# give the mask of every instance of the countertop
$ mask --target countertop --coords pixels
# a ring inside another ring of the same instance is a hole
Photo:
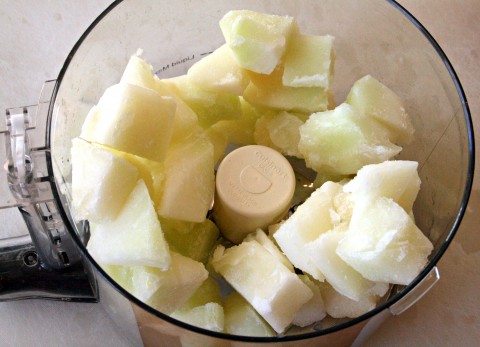
[[[480,211],[480,164],[476,166],[474,184],[466,214],[457,235],[438,265],[442,278],[427,295],[414,306],[399,316],[389,318],[365,344],[368,346],[478,346],[480,339],[480,302],[478,291],[480,284],[480,236],[478,230],[478,218]],[[0,110],[10,107],[36,103],[43,81],[56,78],[69,51],[86,28],[111,1],[106,0],[44,1],[32,1],[0,0]],[[100,305],[31,300],[15,302],[0,303],[0,346],[20,347],[33,345],[40,346],[131,346]],[[399,2],[423,24],[442,47],[455,69],[466,92],[474,124],[475,133],[480,135],[480,0],[422,0],[403,0]],[[17,217],[0,210],[0,237],[21,233]]]

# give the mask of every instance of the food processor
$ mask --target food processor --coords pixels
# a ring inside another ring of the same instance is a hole
[[[440,277],[435,265],[453,238],[465,210],[473,176],[473,134],[468,105],[457,77],[447,58],[425,29],[394,1],[367,1],[360,3],[353,1],[275,1],[258,3],[253,1],[202,2],[197,4],[188,1],[176,2],[120,1],[112,4],[92,25],[77,43],[56,80],[45,82],[38,105],[8,109],[5,122],[0,125],[1,141],[7,146],[0,154],[2,163],[6,163],[0,182],[0,208],[19,208],[32,236],[0,241],[1,272],[0,299],[46,298],[70,301],[100,302],[127,335],[141,334],[145,345],[235,345],[288,344],[292,341],[299,345],[347,345],[357,341],[385,315],[401,313],[418,300]],[[295,16],[302,31],[314,34],[330,34],[336,37],[336,57],[334,91],[338,103],[344,100],[352,83],[364,74],[372,74],[392,87],[403,99],[416,130],[415,140],[402,151],[400,159],[418,160],[422,187],[414,209],[417,223],[435,245],[425,270],[409,285],[393,287],[387,298],[374,310],[356,319],[330,321],[294,331],[289,335],[270,338],[241,337],[217,333],[190,326],[154,310],[136,299],[114,282],[98,265],[85,249],[89,234],[88,223],[76,223],[70,213],[70,153],[71,139],[78,135],[85,116],[108,86],[117,83],[130,56],[140,48],[144,50],[143,57],[152,64],[157,75],[162,78],[184,74],[191,65],[219,46],[223,39],[218,28],[218,20],[230,9],[249,9],[270,13]],[[450,170],[443,170],[445,160],[449,161]]]

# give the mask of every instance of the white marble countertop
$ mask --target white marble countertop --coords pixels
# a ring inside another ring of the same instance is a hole
[[[477,230],[480,211],[480,188],[479,177],[480,165],[477,163],[474,187],[464,220],[453,242],[439,263],[441,281],[418,303],[400,316],[389,318],[367,342],[367,346],[477,346],[480,340],[480,301],[478,294],[480,282],[480,234]],[[107,0],[45,1],[30,1],[0,0],[0,76],[2,88],[0,88],[0,111],[8,107],[36,103],[43,81],[56,78],[69,51],[86,28],[111,1]],[[99,304],[80,304],[34,300],[17,302],[0,303],[0,346],[19,347],[34,345],[41,346],[130,346]],[[468,98],[476,134],[480,134],[480,0],[451,1],[447,0],[401,0],[402,4],[426,27],[444,50],[459,76]],[[16,218],[0,210],[0,237],[20,233]]]

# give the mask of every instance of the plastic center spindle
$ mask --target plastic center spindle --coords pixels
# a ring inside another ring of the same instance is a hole
[[[271,148],[256,145],[242,147],[233,151],[224,158],[217,171],[215,201],[213,212],[213,216],[224,237],[235,243],[240,243],[246,235],[260,228],[265,230],[268,226],[281,220],[288,210],[295,191],[295,177],[293,169],[285,157]]]

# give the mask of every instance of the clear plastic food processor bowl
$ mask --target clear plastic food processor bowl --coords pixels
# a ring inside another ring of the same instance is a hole
[[[145,345],[254,346],[271,343],[320,346],[348,345],[360,340],[381,316],[399,314],[416,302],[439,278],[436,264],[453,238],[466,208],[473,176],[473,132],[467,102],[458,78],[445,55],[423,26],[394,1],[367,0],[363,1],[348,0],[196,1],[184,0],[172,1],[127,0],[113,3],[89,28],[74,47],[57,79],[46,83],[38,105],[7,110],[7,122],[0,124],[0,136],[8,146],[0,154],[7,170],[2,172],[0,207],[19,208],[30,230],[32,242],[27,238],[0,240],[0,269],[4,277],[0,279],[0,301],[35,297],[82,301],[100,301],[125,333],[134,339],[140,335]],[[131,55],[141,48],[145,59],[152,64],[157,75],[162,78],[184,74],[190,66],[224,42],[218,23],[221,17],[231,9],[249,9],[274,14],[295,16],[302,32],[319,35],[330,34],[335,36],[336,61],[335,65],[334,92],[337,103],[343,101],[353,83],[362,76],[370,74],[391,88],[403,99],[415,129],[415,140],[403,149],[399,158],[418,161],[422,185],[414,210],[417,224],[435,245],[427,266],[409,286],[395,286],[376,309],[355,319],[329,320],[305,328],[293,330],[283,336],[264,338],[234,336],[205,330],[178,321],[142,303],[116,284],[98,265],[84,247],[89,234],[88,225],[74,223],[70,213],[70,188],[71,178],[70,155],[71,140],[80,134],[80,128],[88,111],[98,100],[107,87],[118,82]]]

